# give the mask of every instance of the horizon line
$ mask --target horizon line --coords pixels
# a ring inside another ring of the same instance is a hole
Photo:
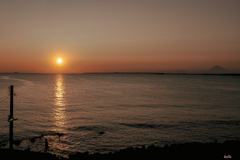
[[[196,72],[177,72],[171,71],[167,71],[165,72],[92,72],[76,73],[52,73],[36,72],[0,72],[0,74],[162,74],[175,75],[173,74],[178,75],[236,75],[240,74],[240,72],[221,73],[216,73],[198,72],[200,71]]]

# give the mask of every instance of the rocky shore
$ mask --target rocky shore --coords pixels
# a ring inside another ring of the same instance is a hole
[[[70,160],[97,160],[101,159],[108,160],[134,159],[138,160],[139,159],[146,159],[169,160],[175,160],[179,159],[190,160],[209,160],[232,159],[240,159],[240,151],[239,153],[240,145],[240,141],[226,141],[223,143],[217,143],[216,141],[212,143],[196,143],[174,144],[169,146],[165,145],[164,147],[150,146],[147,147],[143,146],[140,148],[136,148],[130,147],[113,153],[103,154],[98,153],[90,154],[88,152],[82,153],[77,152],[77,153],[73,155],[69,155],[68,159],[47,153],[40,153],[29,151],[25,151],[15,150],[11,151],[7,149],[0,149],[0,154],[3,159],[21,159],[48,160],[57,160],[61,159]]]

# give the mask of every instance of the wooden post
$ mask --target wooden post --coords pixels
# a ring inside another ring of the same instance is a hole
[[[13,150],[13,121],[10,121],[9,128],[9,149],[12,150]],[[13,117],[13,85],[11,85],[10,88],[10,114],[9,118],[12,119]]]

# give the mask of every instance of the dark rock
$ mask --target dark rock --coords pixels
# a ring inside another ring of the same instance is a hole
[[[18,146],[19,144],[20,146],[21,140],[14,140],[13,143],[14,144]]]
[[[61,133],[54,133],[57,135],[60,137],[61,136],[65,134]]]
[[[106,133],[103,131],[99,131],[101,132],[97,132],[102,135],[102,134]]]
[[[35,137],[34,137],[29,140],[33,143],[35,142]]]
[[[2,141],[1,143],[0,141],[0,146],[6,147],[5,146],[7,145],[7,141]]]

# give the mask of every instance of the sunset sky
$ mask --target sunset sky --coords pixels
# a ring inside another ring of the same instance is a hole
[[[229,70],[240,72],[240,0],[85,0],[0,0],[0,72],[29,72],[54,73],[58,72],[67,73],[106,72],[153,72],[182,70],[189,71],[194,71],[205,70],[217,65]],[[57,62],[57,58],[62,58],[62,63]]]

